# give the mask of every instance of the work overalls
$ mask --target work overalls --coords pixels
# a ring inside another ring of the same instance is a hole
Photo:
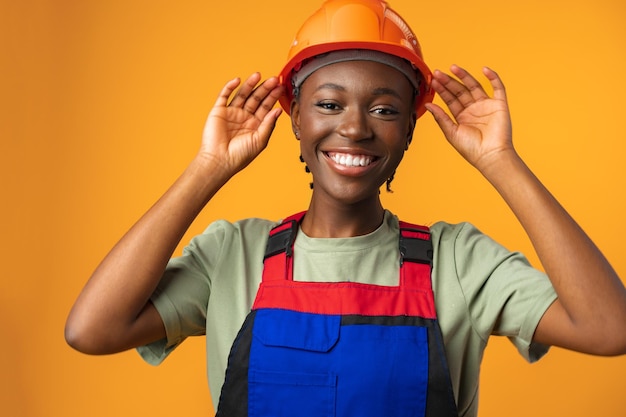
[[[253,306],[233,344],[218,407],[217,417],[315,417],[348,416],[439,417],[458,416],[453,393],[440,329],[437,321],[430,276],[432,249],[428,228],[400,222],[399,250],[400,262],[399,285],[391,287],[351,282],[302,282],[293,280],[293,246],[304,212],[288,218],[271,230],[265,255],[263,277]]]

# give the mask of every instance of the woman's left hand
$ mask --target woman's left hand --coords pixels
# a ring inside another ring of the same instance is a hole
[[[449,142],[465,159],[483,173],[503,152],[511,152],[515,153],[512,142],[511,123],[505,88],[497,73],[486,67],[482,71],[493,87],[493,97],[489,96],[479,82],[465,70],[457,66],[452,66],[451,71],[458,79],[437,70],[433,75],[432,87],[444,101],[451,113],[451,118],[440,106],[430,103],[425,106],[431,112]]]
[[[489,96],[475,78],[461,68],[454,66],[450,69],[456,79],[439,71],[435,72],[432,86],[449,108],[452,118],[439,106],[432,104],[427,105],[449,142],[490,181],[518,219],[529,237],[558,297],[544,313],[534,333],[533,342],[552,345],[596,355],[626,355],[626,290],[620,278],[601,252],[587,235],[517,155],[512,144],[510,116],[504,85],[494,71],[486,68],[482,71],[493,87],[493,97]]]

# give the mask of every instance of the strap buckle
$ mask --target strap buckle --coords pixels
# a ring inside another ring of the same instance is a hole
[[[400,253],[400,266],[406,261],[423,264],[432,265],[433,257],[433,248],[430,236],[430,231],[426,230],[409,228],[402,228],[400,231],[399,247]],[[409,232],[414,236],[407,236],[404,232]],[[427,236],[425,237],[420,237],[416,234],[422,234]]]
[[[273,228],[267,242],[264,260],[268,258],[279,254],[285,252],[287,257],[291,257],[293,254],[293,247],[298,229],[300,223],[296,220],[292,219],[284,222]]]

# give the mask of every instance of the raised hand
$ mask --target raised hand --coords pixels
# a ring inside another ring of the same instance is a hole
[[[433,76],[432,87],[445,102],[454,120],[440,107],[434,104],[428,104],[427,109],[431,112],[447,139],[460,154],[475,167],[482,171],[488,167],[501,152],[514,151],[512,143],[510,115],[504,86],[498,75],[492,69],[484,68],[483,72],[493,87],[493,97],[489,96],[479,82],[465,70],[457,66],[452,66],[451,71],[458,79],[452,77],[440,71],[435,71]]]
[[[208,158],[224,169],[227,174],[232,175],[244,168],[266,147],[277,120],[281,112],[280,108],[272,109],[283,91],[276,77],[272,77],[257,86],[261,78],[260,73],[253,73],[240,87],[231,100],[231,96],[240,83],[238,78],[229,81],[222,89],[209,115],[204,129],[202,143],[199,156]]]
[[[252,74],[228,104],[229,98],[241,82],[237,79],[228,82],[222,90],[207,120],[200,152],[178,179],[120,240],[98,266],[76,302],[66,324],[66,339],[71,346],[85,353],[100,354],[117,352],[156,341],[166,336],[162,319],[154,306],[149,300],[163,274],[168,261],[190,224],[211,198],[229,178],[253,160],[266,146],[281,109],[272,109],[282,91],[277,78],[273,77],[258,86],[260,74]]]

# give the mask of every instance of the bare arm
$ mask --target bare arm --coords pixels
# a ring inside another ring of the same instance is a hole
[[[65,335],[67,342],[76,349],[85,353],[102,354],[118,352],[164,338],[165,331],[161,318],[149,299],[164,272],[167,263],[180,240],[197,215],[215,194],[231,177],[244,168],[266,147],[281,110],[272,109],[282,91],[275,76],[258,86],[260,74],[253,74],[243,84],[228,103],[231,95],[241,82],[237,79],[228,82],[222,90],[207,120],[200,150],[189,166],[178,179],[166,192],[117,243],[96,269],[77,299],[66,322]]]
[[[536,342],[599,355],[616,355],[626,353],[626,291],[621,280],[597,247],[566,211],[533,174],[516,152],[512,144],[510,118],[504,85],[496,73],[488,69],[483,69],[494,90],[493,97],[489,97],[477,81],[463,69],[454,66],[451,70],[458,80],[440,72],[435,73],[433,86],[449,108],[454,120],[435,104],[428,106],[449,142],[492,184],[507,203],[526,231],[559,297],[545,313],[534,335]]]

